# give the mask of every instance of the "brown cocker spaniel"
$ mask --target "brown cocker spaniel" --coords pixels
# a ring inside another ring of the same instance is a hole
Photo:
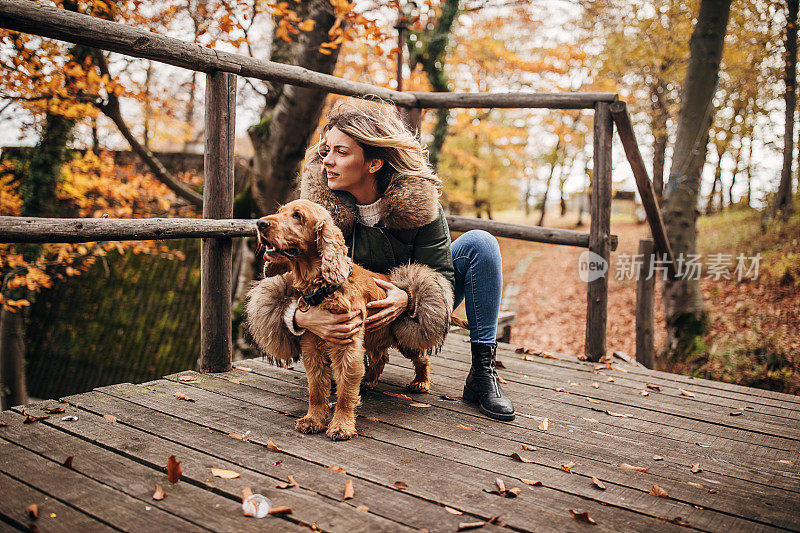
[[[302,198],[286,204],[274,214],[259,219],[257,223],[259,243],[266,247],[265,276],[277,274],[289,267],[293,276],[292,286],[304,295],[318,294],[325,297],[316,305],[334,313],[360,312],[364,319],[367,315],[366,303],[387,297],[385,291],[374,282],[373,276],[383,279],[388,277],[368,271],[350,260],[342,233],[324,207]],[[316,433],[325,430],[329,405],[328,400],[331,389],[331,379],[335,380],[337,397],[333,416],[326,433],[332,440],[345,440],[356,436],[355,411],[360,401],[360,387],[371,388],[375,385],[388,359],[388,347],[398,346],[389,326],[366,333],[364,323],[350,344],[340,345],[327,342],[307,330],[303,335],[300,342],[309,388],[309,406],[307,414],[296,422],[296,430],[305,433]],[[401,348],[404,356],[412,360],[416,375],[407,388],[415,392],[428,392],[430,385],[429,356]],[[298,300],[301,311],[308,304],[304,301]]]

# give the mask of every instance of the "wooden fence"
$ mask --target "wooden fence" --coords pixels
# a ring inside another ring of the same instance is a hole
[[[208,372],[227,371],[231,366],[231,238],[255,235],[255,220],[232,220],[236,75],[325,90],[337,94],[360,97],[375,96],[387,99],[417,115],[420,108],[537,108],[594,110],[594,165],[590,232],[524,226],[452,216],[447,217],[452,230],[484,229],[497,236],[588,248],[609,264],[610,252],[616,248],[616,237],[610,234],[611,174],[611,143],[615,121],[642,198],[659,254],[672,258],[655,197],[633,134],[625,104],[614,93],[428,93],[400,92],[355,82],[297,67],[218,51],[144,30],[24,0],[0,0],[0,27],[173,65],[206,73],[204,201],[202,219],[149,219],[127,220],[0,217],[0,242],[82,242],[104,240],[166,239],[192,237],[202,238],[201,270],[201,369]],[[588,283],[585,352],[595,362],[606,354],[606,336],[608,274]]]

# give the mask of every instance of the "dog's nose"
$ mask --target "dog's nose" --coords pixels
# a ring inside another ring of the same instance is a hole
[[[259,219],[257,222],[257,228],[260,230],[264,230],[270,226],[270,222],[268,220],[264,219]]]

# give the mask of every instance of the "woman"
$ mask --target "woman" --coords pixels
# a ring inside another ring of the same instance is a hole
[[[384,105],[365,103],[358,106],[340,105],[330,113],[321,140],[307,150],[301,181],[301,196],[326,206],[344,235],[353,261],[372,271],[388,274],[391,282],[375,279],[387,292],[387,298],[367,304],[371,312],[365,322],[368,330],[392,324],[397,335],[425,338],[425,345],[442,345],[451,311],[465,299],[471,339],[472,364],[464,390],[464,401],[476,404],[485,415],[502,420],[514,420],[514,406],[500,388],[495,368],[496,330],[502,286],[501,259],[497,240],[485,231],[469,231],[451,243],[444,213],[438,199],[442,182],[427,163],[427,153],[414,135],[407,129],[394,109]],[[314,307],[302,312],[296,305],[297,296],[284,276],[266,277],[253,290],[248,310],[257,306],[260,316],[266,315],[260,331],[269,333],[254,336],[264,352],[299,358],[299,337],[306,329],[331,343],[348,344],[362,325],[362,316],[353,314],[332,314]],[[435,277],[415,275],[414,263],[426,264],[436,272]]]

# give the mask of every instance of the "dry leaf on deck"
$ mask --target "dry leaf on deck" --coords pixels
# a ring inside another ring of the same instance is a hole
[[[521,444],[522,449],[526,450],[527,451],[535,451],[536,449],[535,447],[525,444]]]
[[[177,399],[194,403],[197,401],[191,398],[190,398],[179,392],[177,392],[172,395]]]
[[[600,422],[597,419],[593,418],[582,417],[582,419],[587,420],[585,421],[596,422],[594,423]]]
[[[268,450],[275,452],[280,452],[280,449],[269,439],[265,445]]]
[[[598,400],[591,398],[586,398],[587,401],[594,404],[599,404],[602,403]]]
[[[440,399],[448,401],[458,401],[458,398],[451,397],[447,396],[449,395],[443,394],[439,396]]]
[[[565,388],[561,387],[558,387],[554,389],[556,392],[565,392]]]
[[[535,461],[533,461],[529,459],[521,457],[518,453],[514,452],[510,456],[514,459],[521,462],[527,463],[531,463]]]
[[[356,509],[361,511],[368,512],[370,508],[364,505],[358,505],[356,508]]]
[[[344,492],[344,496],[343,498],[344,500],[348,499],[352,499],[354,496],[354,489],[352,480],[348,479],[345,484]]]
[[[225,479],[234,479],[240,477],[239,473],[231,470],[211,468],[212,475],[218,477]]]
[[[641,390],[640,389],[639,394],[643,396],[648,396],[649,394],[649,392],[645,390]]]
[[[234,368],[241,371],[246,372],[253,372],[253,369],[249,367],[237,366],[234,367]]]
[[[446,506],[444,507],[447,512],[454,515],[463,515],[463,512],[460,511],[456,509]]]
[[[574,519],[578,521],[595,525],[597,524],[588,514],[588,512],[584,512],[580,513],[570,509],[569,511],[571,515]]]
[[[346,470],[341,467],[337,466],[332,466],[327,468],[337,472],[344,474],[346,474]]]
[[[152,499],[159,501],[164,499],[167,495],[167,494],[160,485],[156,483],[154,492],[152,496]]]
[[[473,429],[469,427],[461,424],[457,424],[457,427],[468,430],[472,430]]]
[[[606,410],[606,413],[611,416],[615,417],[630,418],[634,416],[631,414],[624,414]]]
[[[39,416],[33,416],[29,414],[25,413],[26,418],[23,422],[24,424],[28,424],[40,421],[49,418],[49,415]]]
[[[184,375],[182,376],[178,376],[177,381],[180,382],[195,382],[197,381],[196,377],[188,375]]]
[[[64,467],[72,469],[73,465],[74,455],[69,455],[62,464]]]
[[[299,485],[295,480],[293,476],[294,475],[289,475],[287,476],[288,482],[281,482],[280,484],[276,485],[276,488],[281,489],[285,489],[295,487],[299,487]]]
[[[273,515],[281,516],[284,515],[291,514],[292,512],[291,508],[287,506],[276,506],[278,507],[270,508],[268,514]]]
[[[679,388],[679,391],[681,395],[688,397],[693,397],[696,395],[693,393]]]
[[[519,480],[526,484],[532,486],[542,486],[542,482],[537,480],[530,480],[522,478]]]
[[[660,386],[650,383],[646,383],[646,388],[659,392],[661,391],[661,390]]]
[[[181,477],[182,471],[179,460],[178,462],[175,456],[171,455],[168,459],[167,464],[166,471],[167,469],[168,480],[172,483],[177,483]]]
[[[487,523],[485,522],[471,522],[467,523],[459,523],[459,525],[457,529],[457,531],[464,531],[479,528],[485,525]]]
[[[702,484],[694,482],[685,482],[686,484],[699,488],[704,488]]]
[[[364,418],[368,420],[376,422],[380,422],[379,418],[366,416]]]
[[[613,382],[615,381],[614,378],[610,377],[608,377],[607,380],[609,382]]]
[[[653,485],[650,492],[649,493],[650,495],[654,495],[663,498],[667,498],[669,497],[667,492],[663,488],[658,485]]]
[[[227,435],[229,436],[239,440],[246,441],[248,440],[251,433],[250,431],[246,431],[243,435],[237,432],[232,432]]]
[[[740,416],[744,414],[742,411],[732,411],[734,412],[729,412],[730,416]]]
[[[794,465],[795,464],[793,461],[787,460],[778,460],[777,462],[790,465]]]
[[[588,361],[588,356],[584,354],[580,354],[575,357],[580,361]]]
[[[520,494],[521,490],[516,487],[512,487],[514,488],[510,488],[505,491],[504,496],[508,498],[516,497]]]
[[[61,406],[57,406],[57,407],[46,408],[42,410],[48,414],[55,414],[64,413],[65,411],[65,407]]]
[[[404,394],[396,393],[387,391],[383,391],[384,394],[387,395],[407,400],[414,400],[411,397]]]
[[[31,519],[37,519],[38,517],[38,505],[36,504],[32,504],[27,507],[26,511],[28,515]]]
[[[507,384],[508,382],[503,378],[499,376],[498,375],[498,379],[499,383],[503,384]]]
[[[495,363],[496,368],[501,368],[505,369],[506,367],[502,361],[498,360],[496,360]]]
[[[599,389],[600,385],[599,383],[595,382],[593,384],[592,382],[592,387],[596,389]]]
[[[543,431],[547,431],[549,428],[549,419],[545,417],[538,427],[539,430]]]
[[[112,422],[113,423],[117,422],[118,418],[113,415],[106,414],[102,417]]]
[[[432,406],[429,404],[416,402],[412,402],[414,403],[408,404],[413,407],[424,408],[428,408]]]
[[[711,445],[705,444],[698,442],[695,443],[695,444],[700,447],[707,448],[711,447]]]
[[[699,463],[695,463],[691,465],[691,472],[694,473],[698,473],[702,471],[702,468],[701,468]]]
[[[239,384],[241,383],[240,380],[232,378],[233,379],[229,379],[229,381],[230,383]]]
[[[606,487],[600,480],[593,476],[591,477],[592,481],[595,486],[602,490],[604,490],[607,488]]]
[[[522,359],[522,360],[527,361],[532,361],[535,360],[531,357],[527,355],[524,355]]]
[[[503,480],[499,478],[496,478],[496,485],[497,485],[500,492],[505,492],[506,489]]]
[[[570,462],[566,464],[563,464],[560,466],[561,470],[567,472],[567,473],[571,473],[571,468],[575,467],[575,462]]]
[[[659,461],[663,460],[663,457],[658,455],[654,455],[652,460]]]
[[[525,352],[525,348],[523,347],[518,347],[515,349],[515,353],[523,353]]]
[[[401,481],[397,481],[394,483],[394,487],[400,490],[404,490],[408,488],[408,486],[405,482]]]
[[[627,463],[621,463],[619,466],[620,468],[647,473],[647,469],[644,467],[642,467],[631,465]]]

